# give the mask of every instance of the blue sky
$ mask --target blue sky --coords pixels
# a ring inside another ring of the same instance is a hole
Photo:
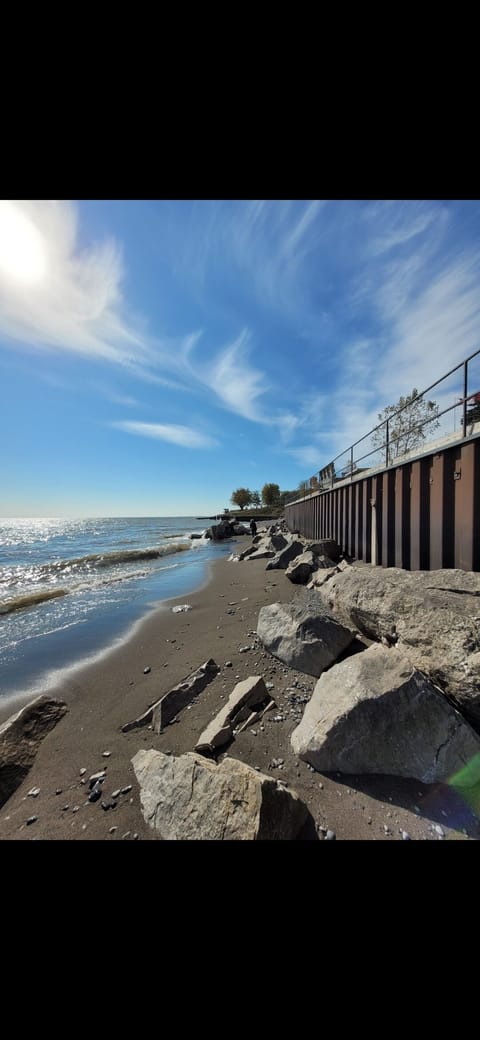
[[[0,202],[0,435],[3,448],[0,466],[0,516],[202,515],[229,507],[232,490],[242,485],[259,490],[271,480],[285,490],[293,489],[376,423],[378,411],[415,387],[422,389],[479,347],[480,279],[480,203],[476,201],[84,201]]]

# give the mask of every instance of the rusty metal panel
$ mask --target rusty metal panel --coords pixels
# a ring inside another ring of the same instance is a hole
[[[391,469],[383,473],[382,486],[382,565],[385,567],[393,566],[395,561],[395,473]]]
[[[363,486],[362,507],[362,540],[361,557],[364,562],[371,562],[371,556],[371,495],[372,493],[371,478],[362,481]]]
[[[410,533],[411,537],[410,560],[410,570],[429,570],[429,462],[428,458],[411,463],[410,481]]]
[[[410,540],[410,465],[404,465],[397,468],[395,474],[395,547],[394,566],[402,568],[409,568]]]
[[[463,444],[456,453],[454,477],[455,499],[454,552],[454,565],[465,570],[471,570],[478,569],[480,549],[478,535],[479,520],[478,514],[479,460],[478,441]]]
[[[430,569],[441,569],[444,565],[443,561],[444,555],[445,490],[445,454],[436,454],[431,457],[429,477],[430,505]]]
[[[350,556],[354,557],[356,554],[355,535],[356,523],[355,524],[356,517],[357,499],[358,485],[353,483],[350,487],[350,508],[349,521],[348,544],[348,552]]]

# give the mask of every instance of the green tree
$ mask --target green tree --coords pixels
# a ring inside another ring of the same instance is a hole
[[[262,501],[265,506],[272,506],[278,503],[280,495],[280,488],[278,484],[274,483],[266,483],[262,489]]]
[[[254,507],[259,508],[261,505],[261,497],[259,491],[253,491],[251,497],[251,503]]]
[[[389,420],[388,435],[388,463],[391,464],[395,459],[420,446],[427,440],[431,439],[432,434],[440,424],[437,418],[439,407],[434,401],[428,401],[418,395],[418,390],[414,387],[412,392],[405,397],[401,396],[397,403],[386,407],[378,416],[380,423]],[[387,428],[385,424],[372,435],[372,446],[379,448],[385,447]],[[402,409],[399,414],[393,414]]]
[[[252,494],[250,490],[246,488],[239,488],[233,492],[231,496],[231,502],[236,505],[242,510],[251,502],[252,498]]]

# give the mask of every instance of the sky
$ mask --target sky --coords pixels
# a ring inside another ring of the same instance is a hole
[[[230,495],[238,486],[260,491],[267,481],[291,491],[377,423],[379,411],[415,388],[422,390],[480,347],[480,202],[476,200],[83,200],[0,201],[0,516],[191,516],[213,514],[231,506]],[[453,401],[458,385],[444,386],[436,401]]]

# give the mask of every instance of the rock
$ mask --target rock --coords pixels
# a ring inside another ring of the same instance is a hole
[[[121,793],[121,789],[117,789],[113,792],[112,793],[111,798],[114,800],[118,798]]]
[[[288,565],[293,559],[302,554],[305,550],[304,544],[298,540],[293,540],[283,549],[276,553],[266,566],[266,570],[277,569],[286,569]]]
[[[97,772],[93,774],[89,777],[89,788],[91,789],[98,783],[103,783],[106,777],[106,770],[104,770]]]
[[[344,773],[393,775],[418,779],[426,784],[451,780],[464,785],[477,783],[480,778],[480,739],[429,680],[421,673],[397,650],[374,645],[367,650],[349,658],[322,675],[307,706],[302,721],[290,736],[294,752],[321,772],[340,770]],[[478,763],[467,776],[457,776],[473,758]]]
[[[337,542],[333,539],[322,539],[317,541],[307,541],[306,548],[312,552],[315,556],[321,557],[323,556],[328,557],[335,563],[340,559],[341,549]]]
[[[82,767],[79,772],[80,776],[84,776],[87,771],[88,770],[84,767]]]
[[[314,567],[314,557],[312,552],[306,551],[293,559],[286,568],[286,575],[294,584],[305,584]]]
[[[220,669],[213,659],[208,659],[195,671],[189,675],[159,699],[148,707],[142,715],[122,726],[122,732],[127,732],[132,729],[142,727],[152,722],[155,733],[160,733],[166,725],[171,723],[179,711],[183,709],[193,698],[197,693],[201,692],[210,681],[215,678]],[[172,638],[171,643],[176,642]]]
[[[411,837],[409,833],[403,830],[401,830],[402,841],[403,840],[411,840]]]
[[[338,568],[336,567],[325,569],[321,569],[316,571],[312,574],[311,579],[307,584],[307,589],[315,589],[320,587],[330,580],[331,577],[338,572]]]
[[[172,611],[174,613],[187,612],[192,609],[193,609],[191,605],[187,604],[183,604],[181,605],[173,606]]]
[[[273,549],[265,548],[261,547],[246,557],[249,561],[268,558],[273,559],[275,556],[275,552]]]
[[[247,715],[252,710],[261,707],[265,701],[269,699],[268,694],[263,678],[258,676],[253,676],[246,679],[237,684],[223,707],[202,733],[195,746],[195,751],[210,751],[232,740],[234,725],[241,721],[240,714],[244,707],[249,708]]]
[[[145,820],[165,840],[294,840],[309,816],[307,808],[294,792],[277,785],[275,780],[240,762],[226,756],[220,765],[191,752],[174,759],[152,749],[147,751],[139,751],[132,760],[139,785],[142,810]]]
[[[109,757],[111,756],[111,752],[109,751],[105,751],[102,753],[102,757]]]
[[[100,782],[97,782],[93,787],[87,799],[91,802],[95,802],[101,797],[102,793],[102,787]]]
[[[143,674],[147,674],[151,672],[151,668],[152,667],[148,666],[144,668],[143,673]]]
[[[289,604],[276,603],[261,608],[258,618],[257,633],[266,649],[290,667],[318,677],[326,667],[331,665],[354,639],[354,633],[342,625],[328,612],[316,593],[303,591]]]
[[[328,829],[325,836],[325,840],[336,840],[336,834],[333,830],[329,829]]]
[[[27,794],[31,797],[37,797],[40,793],[40,788],[36,787],[30,789]]]
[[[30,816],[26,821],[26,825],[28,826],[32,824],[37,821],[38,817],[36,816]]]
[[[356,628],[371,639],[392,641],[408,655],[414,665],[431,679],[477,728],[480,723],[480,573],[451,569],[409,572],[396,568],[349,567],[344,573],[336,574],[317,594],[339,620]]]
[[[132,789],[132,785],[131,784],[123,787],[120,792],[121,794],[125,794],[129,793]]]
[[[46,696],[42,696],[28,704],[6,720],[0,727],[0,807],[4,804],[24,779],[33,764],[40,742],[59,721],[68,710],[64,701]]]

